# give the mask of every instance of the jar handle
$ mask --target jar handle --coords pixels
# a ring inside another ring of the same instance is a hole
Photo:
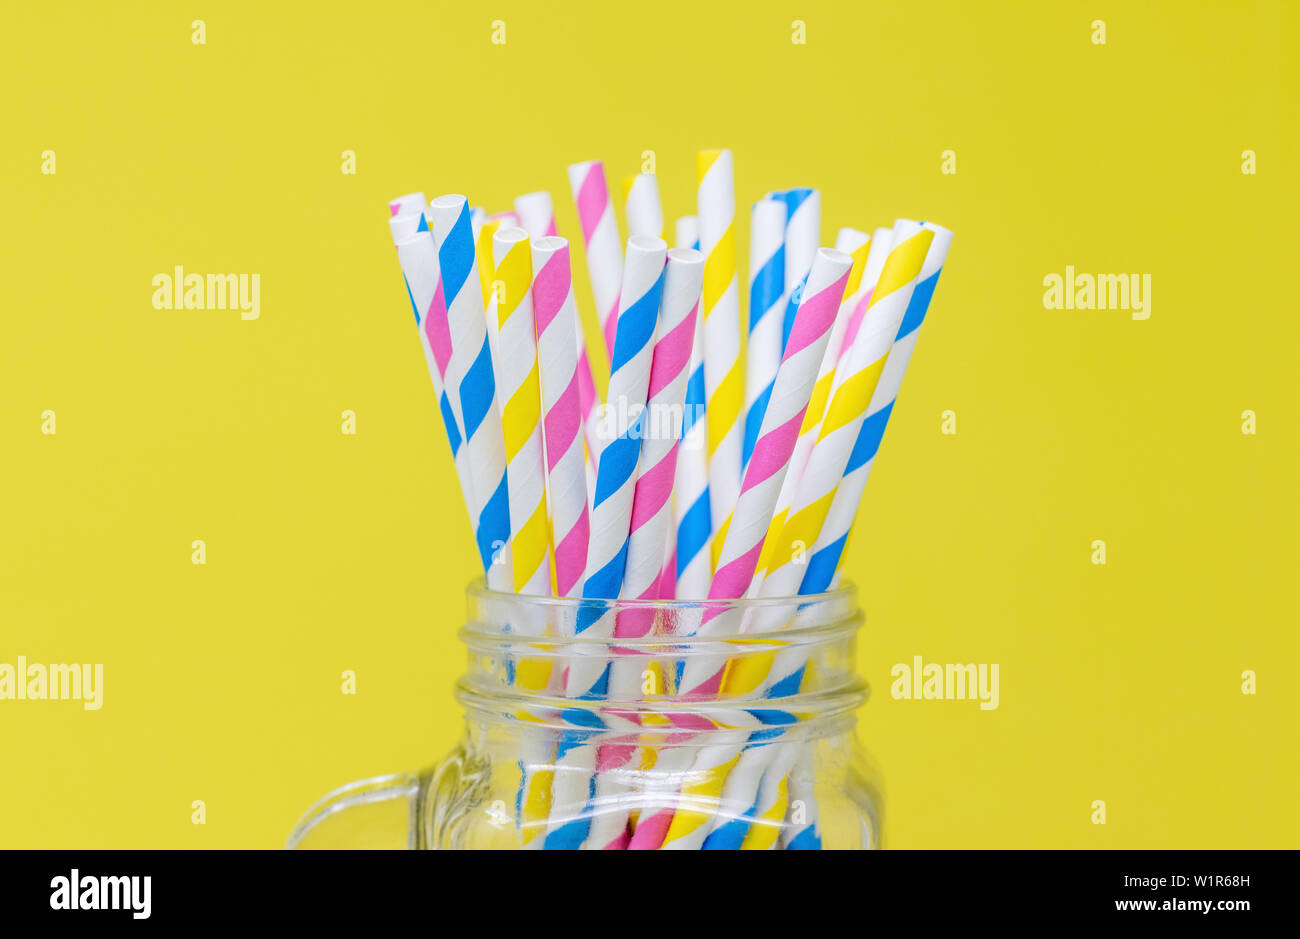
[[[420,773],[404,773],[374,777],[349,783],[329,793],[313,805],[297,822],[286,844],[287,849],[377,849],[384,850],[414,848]]]

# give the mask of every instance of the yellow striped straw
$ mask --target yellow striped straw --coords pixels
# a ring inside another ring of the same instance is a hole
[[[744,392],[740,350],[740,315],[734,240],[734,171],[731,151],[725,149],[701,151],[698,155],[697,213],[699,221],[700,249],[705,256],[702,304],[711,515],[714,529],[712,547],[714,568],[725,542],[725,523],[739,496],[741,486],[742,414]]]
[[[776,537],[784,526],[786,518],[813,445],[817,441],[835,379],[836,365],[840,357],[851,312],[858,298],[872,245],[872,237],[864,234],[861,243],[847,249],[853,261],[845,290],[845,297],[837,314],[824,356],[796,442],[750,590],[751,595],[757,590],[776,548]]]
[[[495,264],[492,297],[499,354],[495,363],[502,408],[502,420],[506,454],[511,539],[510,548],[516,593],[538,595],[550,594],[549,531],[545,497],[541,400],[531,288],[531,251],[527,235],[521,228],[509,227],[498,230],[492,239]]]

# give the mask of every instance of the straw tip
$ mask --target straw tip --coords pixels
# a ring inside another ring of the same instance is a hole
[[[458,208],[468,202],[467,197],[460,194],[447,194],[436,197],[432,200],[430,204],[433,209]]]
[[[851,255],[841,250],[825,247],[818,248],[818,255],[828,261],[847,266],[851,266],[853,262]]]
[[[507,225],[501,227],[496,230],[493,236],[494,242],[512,245],[521,241],[526,241],[528,237],[527,231],[523,228],[511,225]]]
[[[660,237],[649,235],[632,235],[628,240],[629,251],[634,249],[639,253],[667,253],[667,243]]]
[[[557,235],[555,236],[546,236],[533,240],[532,243],[534,250],[551,254],[568,248],[568,239]]]

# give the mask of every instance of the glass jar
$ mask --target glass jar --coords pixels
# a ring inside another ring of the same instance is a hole
[[[855,734],[856,710],[868,693],[855,668],[856,632],[863,619],[852,587],[806,597],[725,601],[605,601],[518,596],[490,591],[481,582],[469,588],[469,619],[459,634],[469,651],[467,671],[455,690],[465,713],[466,735],[445,759],[423,772],[370,778],[337,789],[308,810],[289,837],[289,848],[546,849],[558,848],[859,849],[881,845],[879,778]]]

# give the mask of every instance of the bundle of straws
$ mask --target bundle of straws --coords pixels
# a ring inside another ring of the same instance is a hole
[[[733,164],[730,150],[698,154],[697,215],[677,219],[673,250],[663,240],[664,218],[655,175],[641,174],[624,182],[628,240],[621,240],[602,162],[583,162],[568,169],[602,341],[589,343],[578,315],[567,240],[557,236],[552,199],[543,191],[518,197],[513,211],[490,215],[460,195],[400,197],[389,203],[391,229],[488,585],[497,591],[557,597],[710,600],[819,594],[837,585],[848,534],[953,235],[935,224],[900,219],[890,228],[840,230],[833,249],[820,246],[820,193],[807,188],[770,192],[751,206],[747,341],[742,342],[741,290],[735,254]],[[662,803],[633,813],[582,811],[591,799],[617,804],[616,776],[597,767],[594,747],[568,745],[538,760],[577,773],[525,773],[520,785],[519,831],[526,847],[819,847],[815,820],[771,835]],[[742,803],[778,819],[798,776],[778,747],[765,748],[762,765],[745,769],[740,748],[685,776],[705,794],[740,788]],[[750,694],[775,699],[798,691],[804,663],[776,655],[760,669],[729,669],[727,660],[706,656],[689,660],[674,681],[679,698]],[[547,688],[573,700],[635,695],[641,673],[578,657],[553,676],[549,664],[522,660],[512,678],[522,687]],[[600,639],[643,635],[651,626],[644,618],[612,616],[598,608],[577,617],[575,631]],[[735,632],[722,609],[703,605],[698,637]],[[599,343],[610,361],[605,401],[598,401],[590,349]],[[780,629],[761,617],[740,629]]]

